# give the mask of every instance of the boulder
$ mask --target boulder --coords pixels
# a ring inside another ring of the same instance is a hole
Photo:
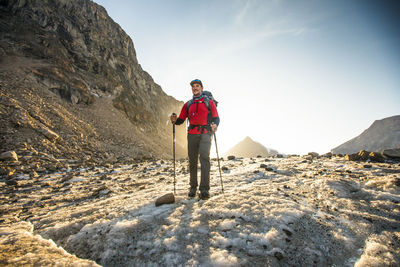
[[[306,155],[303,157],[307,160],[312,160],[313,158],[313,156],[311,155]]]
[[[319,156],[320,155],[316,152],[310,152],[307,154],[313,157],[311,158],[318,158]]]
[[[15,151],[6,151],[8,152],[4,152],[0,154],[0,160],[14,161],[18,161],[18,157]]]
[[[19,185],[17,181],[15,180],[7,180],[5,181],[6,185],[13,186],[18,186]]]
[[[175,198],[173,193],[169,193],[167,194],[166,194],[158,198],[155,202],[155,206],[159,206],[165,204],[171,204],[175,202]]]
[[[333,156],[332,152],[329,152],[324,154],[323,153],[322,157],[329,158],[331,158]]]
[[[385,162],[385,158],[384,157],[381,153],[375,152],[370,152],[369,157],[369,158],[371,161],[380,162]]]
[[[368,159],[371,152],[365,151],[366,150],[361,150],[358,154],[360,158],[360,160],[366,160]]]
[[[382,155],[390,158],[400,159],[400,149],[385,149],[382,151]]]
[[[385,158],[381,153],[377,152],[370,152],[363,150],[362,149],[359,153],[351,154],[346,155],[345,158],[346,160],[353,161],[357,161],[359,160],[366,161],[368,160],[376,162],[385,162]]]
[[[226,158],[229,160],[234,160],[236,157],[232,155],[231,155]]]
[[[349,161],[355,161],[360,160],[360,155],[357,153],[353,154],[351,154],[345,155],[345,159]]]

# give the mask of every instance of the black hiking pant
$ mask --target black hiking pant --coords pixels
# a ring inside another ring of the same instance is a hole
[[[201,172],[200,191],[204,192],[204,191],[208,192],[210,188],[209,182],[210,176],[210,157],[211,137],[212,137],[211,133],[205,133],[201,134],[188,134],[188,155],[189,159],[190,181],[190,188],[197,188],[198,183],[197,178],[197,172],[198,160],[200,156]]]

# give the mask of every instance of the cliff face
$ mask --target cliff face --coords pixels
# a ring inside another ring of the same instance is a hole
[[[74,150],[78,155],[87,154],[82,147],[88,147],[92,153],[99,152],[103,158],[105,153],[118,156],[140,156],[169,157],[171,153],[172,133],[171,125],[166,124],[170,113],[179,111],[183,103],[165,94],[148,73],[143,70],[137,60],[133,42],[125,32],[108,15],[104,8],[89,0],[68,1],[64,0],[49,1],[29,0],[2,0],[0,4],[0,33],[1,117],[2,121],[1,132],[6,137],[2,139],[2,150],[13,149],[35,145],[60,156],[64,152]],[[178,155],[184,155],[185,145],[185,135],[183,127],[178,129]],[[57,138],[49,138],[44,132],[53,132]]]
[[[361,150],[374,151],[378,152],[384,149],[400,148],[400,115],[390,117],[380,120],[376,120],[371,126],[358,136],[333,149],[332,148],[332,153],[339,154],[349,154],[358,152]]]

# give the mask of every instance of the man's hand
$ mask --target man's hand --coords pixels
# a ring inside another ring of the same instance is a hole
[[[211,128],[213,132],[216,132],[218,127],[215,123],[211,123]]]
[[[173,125],[174,124],[175,124],[177,119],[177,115],[174,113],[172,113],[171,117],[170,115],[170,119]]]

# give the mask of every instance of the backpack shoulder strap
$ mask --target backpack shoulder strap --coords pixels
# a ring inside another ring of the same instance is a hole
[[[209,112],[208,116],[209,115],[210,117],[211,112],[211,108],[209,100],[209,97],[206,95],[204,95],[204,100],[199,103],[203,102],[206,106]],[[193,103],[193,99],[191,99],[187,102],[186,109],[187,114],[189,114],[189,109],[190,107]]]
[[[191,98],[187,103],[186,108],[187,116],[189,113],[189,109],[190,105],[194,102],[193,101]]]
[[[207,95],[205,95],[204,98],[204,102],[206,106],[209,111],[210,113],[211,111],[211,109],[209,99]]]

